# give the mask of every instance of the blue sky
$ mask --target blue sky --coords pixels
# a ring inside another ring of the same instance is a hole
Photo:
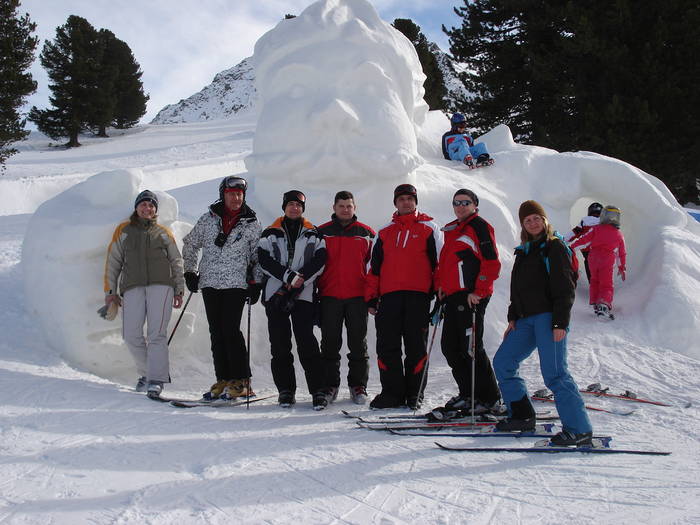
[[[40,38],[39,53],[45,39],[54,39],[56,27],[64,24],[70,14],[85,17],[94,27],[110,29],[119,38],[128,43],[144,71],[143,80],[145,89],[151,96],[145,121],[149,122],[162,107],[191,95],[210,83],[216,73],[231,67],[252,54],[255,41],[264,33],[276,25],[286,13],[299,14],[312,0],[141,0],[21,0],[19,13],[28,13],[37,26],[37,34]],[[384,20],[391,22],[396,18],[409,18],[419,25],[428,38],[447,50],[447,38],[441,31],[441,25],[451,26],[460,25],[460,18],[454,15],[453,7],[463,5],[463,0],[370,0]],[[31,72],[39,84],[38,92],[29,99],[28,106],[47,107],[49,93],[46,75],[37,58]]]

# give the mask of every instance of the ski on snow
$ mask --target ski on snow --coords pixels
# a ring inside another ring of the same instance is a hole
[[[499,420],[481,421],[477,418],[473,423],[470,418],[466,418],[461,420],[450,420],[442,422],[425,422],[421,421],[405,422],[397,421],[399,422],[366,422],[358,419],[356,423],[359,427],[371,430],[403,430],[434,429],[464,428],[475,427],[494,427]]]
[[[531,438],[533,437],[550,438],[554,435],[553,428],[554,424],[546,424],[542,425],[537,425],[534,431],[517,431],[507,432],[497,431],[491,427],[485,427],[481,430],[473,432],[463,432],[458,429],[454,429],[430,431],[394,430],[389,431],[391,434],[405,436],[436,437],[468,437],[472,438],[489,437]],[[605,440],[611,439],[611,436],[594,436],[594,439]]]
[[[448,419],[442,421],[428,420],[428,414],[419,415],[415,414],[408,414],[404,415],[396,414],[375,417],[369,418],[343,410],[341,412],[344,416],[366,424],[386,424],[417,423],[422,422],[426,423],[443,424],[447,422],[472,422],[471,416]],[[559,417],[551,411],[538,411],[536,415],[539,421],[559,420]],[[502,419],[495,416],[486,416],[482,415],[475,415],[476,422],[488,424],[495,424]]]
[[[179,408],[184,408],[207,407],[218,408],[245,405],[249,403],[254,403],[276,397],[275,395],[268,395],[268,396],[245,398],[237,398],[229,400],[218,400],[209,401],[201,400],[181,399],[169,398],[157,396],[147,396],[152,400],[164,403],[168,403],[172,406]]]
[[[602,388],[601,383],[595,383],[590,385],[584,390],[580,390],[581,393],[591,395],[598,397],[604,397],[618,399],[635,402],[655,405],[659,406],[670,407],[675,406],[670,404],[657,401],[640,398],[633,392],[626,390],[619,394],[615,394],[609,393],[610,387]],[[681,405],[685,408],[689,408],[692,404],[690,402],[686,402]]]
[[[625,410],[610,409],[606,409],[589,405],[585,405],[586,410],[597,411],[616,415],[623,416],[627,416],[631,415],[635,413],[635,409]],[[555,402],[552,394],[549,394],[548,397],[544,397],[535,395],[531,396],[531,399],[535,401],[548,402]]]
[[[670,455],[670,452],[646,450],[624,449],[616,449],[608,446],[611,439],[606,438],[602,439],[594,439],[594,446],[564,447],[550,445],[549,440],[544,440],[531,447],[467,447],[447,445],[438,442],[434,442],[440,449],[449,451],[462,452],[508,452],[531,453],[571,453],[616,454],[655,455]]]

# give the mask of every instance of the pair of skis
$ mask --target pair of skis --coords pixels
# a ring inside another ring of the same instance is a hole
[[[184,399],[169,398],[158,396],[147,396],[152,400],[164,403],[167,403],[174,407],[181,408],[191,408],[202,407],[221,408],[239,406],[250,404],[277,397],[274,395],[268,395],[268,396],[245,398],[236,398],[229,400],[224,400],[218,399],[210,401],[202,399],[198,400]]]

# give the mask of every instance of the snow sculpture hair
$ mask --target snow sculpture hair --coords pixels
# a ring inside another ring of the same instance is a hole
[[[297,184],[324,181],[330,178],[345,181],[371,177],[403,178],[423,162],[417,151],[416,129],[424,122],[428,108],[423,99],[425,77],[413,45],[402,34],[380,19],[374,8],[365,0],[318,0],[295,18],[284,20],[257,41],[254,54],[259,115],[252,153],[246,160],[246,167],[259,179],[284,178]]]

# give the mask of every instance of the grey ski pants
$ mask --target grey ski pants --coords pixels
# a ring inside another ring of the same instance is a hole
[[[134,359],[139,376],[145,376],[150,381],[170,382],[169,369],[169,359],[167,341],[167,328],[172,312],[173,288],[166,285],[150,285],[131,288],[123,294],[123,337]],[[147,324],[146,337],[144,337],[144,324]]]

